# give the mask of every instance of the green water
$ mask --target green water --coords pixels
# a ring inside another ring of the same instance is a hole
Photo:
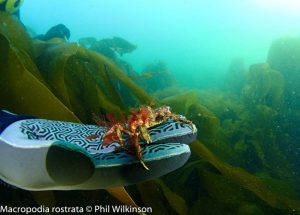
[[[189,0],[163,0],[149,1],[129,0],[122,2],[118,0],[104,1],[91,0],[84,2],[76,0],[71,3],[62,1],[45,1],[42,6],[36,1],[25,1],[21,15],[25,24],[33,28],[38,34],[46,32],[50,27],[59,23],[64,23],[71,31],[71,41],[76,41],[80,38],[90,36],[98,39],[119,36],[125,38],[138,46],[135,52],[124,56],[124,59],[132,63],[137,72],[141,72],[145,65],[160,60],[164,61],[176,76],[181,85],[188,87],[196,87],[201,88],[208,81],[221,78],[227,70],[233,58],[243,58],[247,66],[265,61],[270,43],[275,39],[282,36],[291,35],[297,36],[299,32],[298,25],[300,19],[296,1],[254,1],[248,0],[244,1],[232,0],[227,1]],[[49,12],[51,16],[42,15]]]

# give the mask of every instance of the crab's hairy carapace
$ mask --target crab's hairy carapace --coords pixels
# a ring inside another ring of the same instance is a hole
[[[114,142],[118,142],[124,150],[128,151],[129,153],[134,154],[141,164],[145,169],[150,170],[144,163],[143,158],[142,148],[138,141],[143,140],[148,144],[152,142],[148,129],[152,127],[160,124],[171,118],[172,118],[176,121],[182,122],[191,125],[193,131],[194,133],[194,127],[192,122],[181,116],[175,114],[171,112],[170,107],[164,106],[154,109],[150,106],[145,105],[131,111],[127,119],[124,117],[118,120],[111,114],[106,114],[106,120],[103,118],[94,115],[94,119],[96,123],[100,126],[104,127],[106,131],[103,137],[103,145],[106,146]],[[124,142],[123,137],[124,133],[129,137],[128,141]],[[93,139],[97,136],[91,135],[86,138]]]

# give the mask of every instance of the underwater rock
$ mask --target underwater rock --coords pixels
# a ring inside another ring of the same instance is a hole
[[[283,175],[291,175],[292,173],[291,165],[287,162],[284,154],[278,147],[278,142],[283,140],[277,139],[277,132],[273,129],[280,126],[279,117],[282,112],[283,103],[284,83],[283,77],[279,72],[272,69],[267,63],[264,64],[256,64],[251,66],[247,76],[246,81],[242,96],[245,108],[246,106],[249,113],[241,117],[240,128],[235,129],[237,130],[243,127],[245,128],[241,132],[249,145],[247,154],[251,154],[258,159],[254,163],[258,164],[260,170],[264,169],[265,171],[274,176],[278,175],[282,175],[282,171],[286,171]],[[269,158],[276,154],[277,156],[274,160]],[[275,165],[277,163],[277,168],[270,168]]]
[[[255,103],[250,100],[243,101],[236,96],[229,93],[211,92],[200,91],[199,100],[211,111],[220,119],[221,125],[214,142],[206,141],[206,145],[219,157],[233,165],[237,165],[244,168],[248,171],[254,174],[261,174],[263,173],[271,175],[274,179],[280,179],[282,183],[288,183],[290,187],[298,187],[294,180],[298,177],[292,174],[294,171],[289,161],[290,153],[285,154],[286,148],[286,137],[282,136],[278,132],[277,128],[282,128],[283,124],[278,122],[282,109],[274,108],[265,104]],[[291,193],[285,189],[284,192]],[[280,149],[279,145],[282,145]]]
[[[206,90],[207,91],[200,91],[199,94],[199,99],[204,106],[205,106],[219,118],[221,123],[222,123],[227,120],[230,120],[234,122],[238,120],[243,117],[245,111],[245,107],[243,103],[239,101],[239,97],[231,93],[225,92],[214,91],[210,91]]]
[[[203,105],[201,105],[198,99],[198,93],[194,91],[190,91],[185,93],[173,96],[168,97],[162,100],[160,103],[165,104],[170,106],[174,112],[183,114],[195,124],[198,130],[198,137],[202,140],[206,140],[215,138],[215,136],[219,128],[220,124],[219,119]]]
[[[194,122],[199,132],[198,133],[198,138],[202,140],[210,140],[216,138],[216,135],[220,127],[220,122],[218,118],[210,111],[204,106],[199,104],[192,104],[188,110],[187,116],[190,120]]]
[[[266,105],[261,104],[257,104],[259,105],[256,105],[254,110],[252,111],[254,112],[253,121],[254,121],[260,124],[259,128],[264,129],[264,128],[268,129],[275,125],[274,121],[276,118],[278,114],[278,112],[272,108]]]
[[[90,48],[90,49],[99,53],[114,61],[118,58],[116,53],[114,49],[115,48],[112,48],[104,42],[99,41],[95,43],[93,43]]]
[[[46,33],[47,34],[38,35],[33,38],[39,40],[47,41],[53,38],[59,38],[67,40],[70,38],[70,30],[63,24],[59,24],[50,28]]]
[[[96,38],[92,37],[85,37],[78,40],[78,44],[83,47],[97,52],[106,57],[112,61],[125,73],[131,78],[135,81],[135,79],[131,77],[138,77],[138,75],[133,68],[131,64],[119,58],[117,55],[118,52],[121,52],[122,54],[119,53],[119,55],[126,53],[132,52],[136,47],[125,40],[121,38],[115,37],[112,39],[107,39],[97,40]]]
[[[107,46],[108,47],[112,50],[119,54],[121,57],[123,54],[130,53],[136,49],[137,47],[137,46],[132,44],[126,40],[120,37],[114,37],[111,39],[103,39],[99,41],[103,46]]]
[[[87,37],[83,38],[79,38],[79,44],[84,47],[100,53],[105,56],[113,60],[117,59],[117,55],[115,54],[119,54],[121,56],[124,54],[130,53],[136,49],[137,47],[138,46],[134,45],[122,38],[118,37],[109,38],[98,40],[92,37]]]
[[[238,96],[228,92],[223,92],[207,90],[205,91],[199,91],[199,100],[203,106],[205,106],[219,121],[220,125],[214,134],[215,138],[209,140],[209,138],[205,141],[209,148],[221,158],[231,163],[237,163],[244,167],[248,166],[243,163],[249,161],[247,156],[251,157],[250,161],[257,157],[249,154],[248,136],[248,131],[252,129],[248,129],[248,122],[251,117],[243,103],[238,99]]]
[[[281,151],[286,152],[286,159],[291,161],[294,166],[295,175],[299,175],[300,171],[299,164],[299,145],[297,144],[300,140],[299,134],[300,132],[300,119],[299,115],[300,103],[300,90],[299,86],[300,74],[300,36],[290,36],[288,37],[283,37],[273,41],[269,49],[267,61],[273,69],[275,69],[283,75],[284,79],[284,100],[283,107],[280,112],[278,119],[280,126],[277,130],[278,136],[283,141],[278,141]],[[297,183],[299,185],[299,178]]]
[[[177,95],[173,95],[162,100],[161,103],[164,104],[168,105],[172,108],[173,112],[175,112],[180,113],[185,115],[188,113],[188,109],[189,109],[191,105],[196,104],[198,101],[198,95],[196,91],[188,91]]]
[[[269,49],[267,62],[269,63],[272,68],[280,72],[284,76],[285,88],[285,105],[290,108],[295,109],[300,109],[300,91],[299,87],[300,73],[300,37],[284,37],[273,41]]]
[[[150,93],[157,92],[169,87],[175,87],[176,85],[176,80],[175,78],[164,62],[160,61],[156,63],[148,64],[143,70],[143,72],[139,75],[135,77],[132,77],[135,81],[137,83],[145,89]]]
[[[282,75],[278,72],[272,69],[266,62],[262,64],[256,64],[251,66],[247,76],[245,85],[243,89],[243,98],[247,105],[251,107],[260,104],[266,105],[271,107],[275,109],[279,109],[282,104],[283,98],[284,85],[284,81]]]

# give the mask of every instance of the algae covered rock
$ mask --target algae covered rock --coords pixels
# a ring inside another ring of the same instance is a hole
[[[117,55],[115,54],[119,54],[121,56],[127,53],[131,53],[133,51],[137,48],[137,46],[120,37],[107,38],[99,40],[95,38],[91,37],[86,37],[84,38],[80,38],[79,40],[79,44],[83,47],[88,48],[101,54],[113,60],[117,60]]]
[[[294,109],[299,109],[300,105],[300,91],[299,87],[300,73],[300,37],[284,37],[273,41],[269,49],[267,62],[269,63],[272,68],[278,71],[283,75],[284,79],[285,87],[284,91],[285,97],[285,102],[288,107]]]
[[[102,47],[106,47],[117,53],[121,56],[124,54],[129,53],[133,51],[137,48],[137,46],[120,37],[115,37],[111,38],[103,39],[99,41],[98,40],[97,48],[95,48],[96,50],[99,46]]]
[[[215,136],[219,128],[220,124],[219,120],[212,112],[208,110],[205,106],[201,105],[198,99],[198,93],[192,91],[174,96],[168,97],[162,100],[161,103],[165,104],[170,106],[175,113],[179,113],[184,115],[195,124],[198,130],[198,136],[201,140],[204,139],[206,140],[215,138]]]
[[[190,91],[176,95],[173,95],[165,98],[162,100],[161,101],[162,104],[166,104],[172,107],[173,111],[179,113],[183,114],[187,114],[188,110],[189,107],[194,104],[198,102],[198,95],[196,91]]]
[[[234,121],[238,120],[244,115],[245,109],[244,105],[242,104],[237,96],[231,93],[226,92],[210,91],[200,91],[199,94],[199,99],[204,106],[205,106],[219,118],[222,124],[225,120],[229,120]]]
[[[92,37],[85,37],[79,39],[78,44],[82,47],[92,50],[106,57],[110,60],[114,62],[121,70],[134,80],[138,75],[133,68],[131,64],[119,58],[119,56],[133,52],[137,47],[137,46],[132,44],[126,40],[122,38],[118,37],[109,38],[98,40],[96,38]]]
[[[218,118],[210,111],[204,106],[199,104],[194,104],[189,107],[187,115],[188,119],[192,120],[196,126],[198,130],[198,135],[199,139],[204,140],[208,140],[213,139],[215,138],[220,126],[220,122]]]
[[[300,74],[300,36],[290,36],[288,37],[283,37],[273,41],[269,49],[267,61],[271,66],[282,74],[284,78],[284,102],[283,107],[279,116],[280,129],[278,129],[279,135],[282,141],[279,142],[280,148],[282,151],[286,151],[287,145],[289,146],[288,152],[286,154],[287,160],[291,160],[294,165],[294,170],[298,176],[300,172],[298,150],[299,146],[297,143],[299,142],[300,124],[299,112],[300,106],[300,90],[299,86]]]
[[[147,90],[147,92],[151,93],[163,90],[167,88],[176,86],[176,82],[175,78],[164,62],[160,61],[146,65],[142,72],[139,76],[135,77],[135,82],[137,83],[145,89]]]
[[[69,29],[63,24],[59,24],[50,28],[45,34],[41,34],[34,37],[34,39],[45,41],[49,41],[51,39],[55,38],[59,38],[66,41],[70,38],[71,34]]]
[[[244,100],[247,104],[251,106],[259,104],[264,104],[276,109],[278,109],[282,103],[283,99],[284,83],[282,75],[277,71],[273,70],[268,64],[264,63],[265,64],[256,64],[251,66],[249,71],[247,75],[245,87],[243,89],[243,96]]]

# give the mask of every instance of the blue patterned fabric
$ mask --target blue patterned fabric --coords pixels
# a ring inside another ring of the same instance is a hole
[[[33,119],[36,117],[25,115],[16,115],[4,110],[0,110],[0,134],[4,131],[6,127],[7,127],[11,124],[17,121],[25,119]]]

